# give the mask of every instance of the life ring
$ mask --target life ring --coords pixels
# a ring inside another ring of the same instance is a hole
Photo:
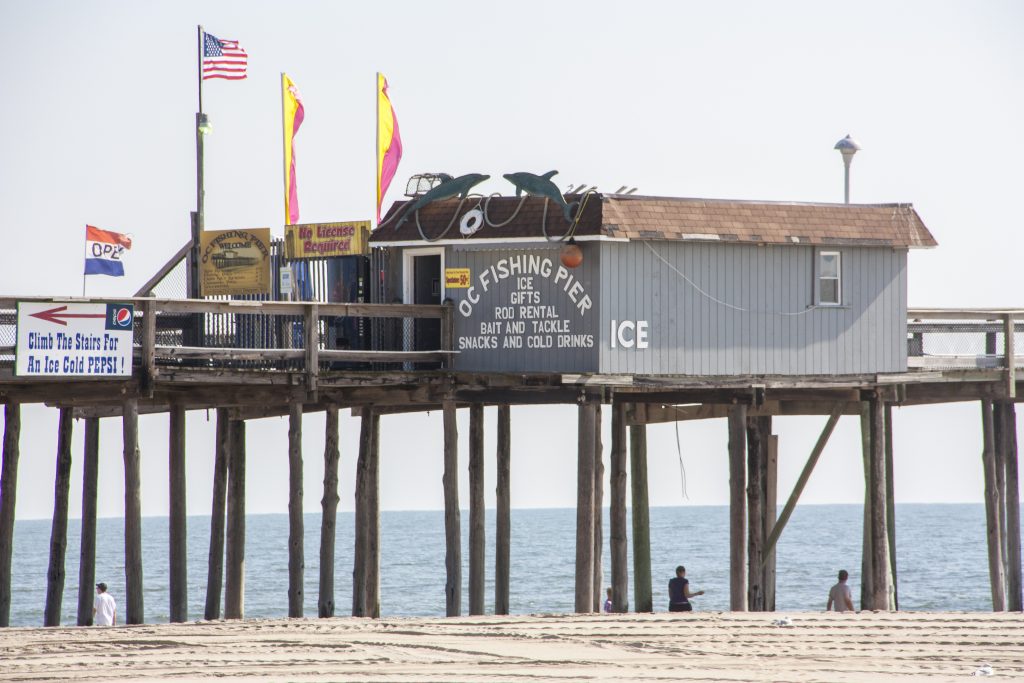
[[[470,236],[479,230],[483,226],[484,220],[484,216],[482,210],[478,208],[474,208],[463,215],[460,221],[460,233],[466,236]]]

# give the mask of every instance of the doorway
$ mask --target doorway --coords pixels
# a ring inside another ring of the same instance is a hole
[[[443,248],[405,250],[404,286],[406,303],[421,305],[441,305],[444,296],[443,277],[443,263],[444,255]],[[413,318],[413,332],[411,342],[412,350],[439,350],[441,342],[441,321],[436,318]]]

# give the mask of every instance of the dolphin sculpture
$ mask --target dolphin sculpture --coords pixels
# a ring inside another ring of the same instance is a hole
[[[472,188],[490,177],[489,175],[471,173],[454,178],[449,175],[439,174],[443,179],[441,183],[405,207],[395,226],[395,230],[412,214],[433,202],[458,196],[464,200]]]
[[[562,207],[563,214],[567,222],[571,223],[573,219],[571,208],[556,185],[551,181],[552,177],[557,174],[558,170],[553,170],[540,176],[525,172],[521,172],[504,174],[503,177],[512,183],[516,188],[516,196],[520,196],[524,192],[530,195],[544,197],[554,202]]]

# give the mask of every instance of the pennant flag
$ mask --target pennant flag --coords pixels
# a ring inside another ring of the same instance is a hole
[[[388,85],[384,75],[377,73],[377,114],[378,118],[377,131],[377,223],[380,223],[381,208],[384,196],[395,174],[402,155],[402,146],[397,119],[388,95]]]
[[[247,52],[234,40],[221,40],[208,33],[203,33],[202,80],[216,79],[241,80],[246,78],[247,62]]]
[[[293,225],[299,222],[299,206],[297,194],[296,170],[294,144],[294,138],[304,119],[304,107],[299,93],[294,83],[286,74],[282,73],[283,128],[284,150],[285,224]]]
[[[83,274],[87,275],[100,274],[114,276],[124,276],[124,262],[132,245],[130,236],[86,225],[85,269]]]

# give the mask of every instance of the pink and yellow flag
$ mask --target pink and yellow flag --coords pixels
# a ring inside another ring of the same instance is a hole
[[[398,124],[388,94],[388,85],[384,76],[378,72],[377,77],[377,188],[377,223],[380,224],[381,208],[384,196],[395,174],[402,155],[402,146]]]
[[[289,225],[293,225],[299,222],[299,206],[297,194],[296,170],[294,143],[294,139],[304,119],[304,109],[301,97],[294,83],[286,74],[282,73],[283,132],[284,148],[284,166],[285,222]]]

